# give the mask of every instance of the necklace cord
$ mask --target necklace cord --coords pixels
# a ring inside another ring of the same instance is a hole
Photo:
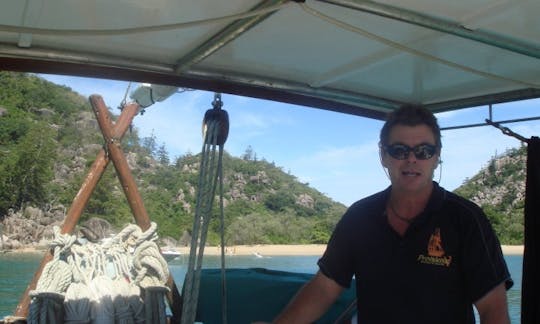
[[[400,220],[405,222],[409,224],[411,224],[414,219],[415,218],[409,219],[398,214],[393,205],[390,201],[389,204],[388,204],[391,210],[395,217],[396,217]]]

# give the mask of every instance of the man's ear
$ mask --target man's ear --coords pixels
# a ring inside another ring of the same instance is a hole
[[[379,148],[379,155],[381,164],[384,168],[388,168],[387,163],[387,161],[384,150],[380,145]]]

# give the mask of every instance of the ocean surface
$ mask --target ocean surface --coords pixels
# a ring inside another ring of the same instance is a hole
[[[21,296],[31,279],[41,260],[41,254],[23,253],[19,254],[7,253],[0,255],[0,319],[12,314]],[[226,268],[249,268],[253,267],[296,272],[313,273],[317,270],[316,263],[318,256],[261,256],[250,255],[248,256],[226,256]],[[507,255],[505,257],[515,285],[508,291],[510,317],[512,323],[520,323],[521,276],[523,256],[519,255]],[[180,290],[186,271],[187,256],[181,256],[169,263],[171,272]],[[206,256],[204,262],[204,268],[219,268],[221,264],[220,257],[212,256]]]

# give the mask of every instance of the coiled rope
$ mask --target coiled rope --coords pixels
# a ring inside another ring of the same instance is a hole
[[[54,229],[55,237],[51,244],[54,251],[53,259],[44,268],[35,290],[29,292],[32,299],[29,311],[28,323],[71,323],[119,323],[123,324],[134,323],[166,323],[165,295],[168,291],[166,284],[169,274],[167,263],[161,254],[157,243],[156,223],[152,223],[149,229],[144,232],[136,225],[129,225],[115,236],[99,244],[79,241],[75,235],[61,234],[59,228]]]

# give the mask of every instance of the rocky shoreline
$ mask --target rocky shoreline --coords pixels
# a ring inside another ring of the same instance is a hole
[[[46,249],[49,243],[54,238],[53,228],[62,224],[65,214],[65,206],[61,206],[50,207],[45,210],[29,206],[21,210],[16,212],[10,209],[8,213],[0,223],[0,250],[17,250],[30,248],[39,249]]]
[[[18,212],[11,211],[0,223],[0,251],[12,253],[41,253],[45,251],[54,237],[53,226],[61,226],[65,215],[65,208],[60,205],[43,210],[33,207],[27,207]],[[265,255],[269,256],[288,255],[323,255],[325,244],[316,245],[249,245],[227,246],[225,250],[227,255]],[[111,225],[102,219],[94,218],[79,225],[78,230],[83,235],[93,241],[110,236],[113,232]],[[178,247],[177,242],[169,238],[161,239],[161,244],[186,255],[190,252],[188,247],[184,246]],[[523,245],[501,245],[504,255],[522,255],[524,249]],[[205,255],[221,255],[221,247],[209,246],[205,248]]]
[[[0,251],[35,251],[46,250],[53,239],[55,235],[54,230],[55,226],[61,227],[64,220],[66,211],[65,207],[61,205],[51,206],[43,210],[32,206],[28,206],[16,212],[10,209],[8,213],[0,222]],[[110,224],[102,219],[96,218],[92,218],[76,226],[79,236],[83,236],[92,241],[96,241],[109,236],[114,233]]]

